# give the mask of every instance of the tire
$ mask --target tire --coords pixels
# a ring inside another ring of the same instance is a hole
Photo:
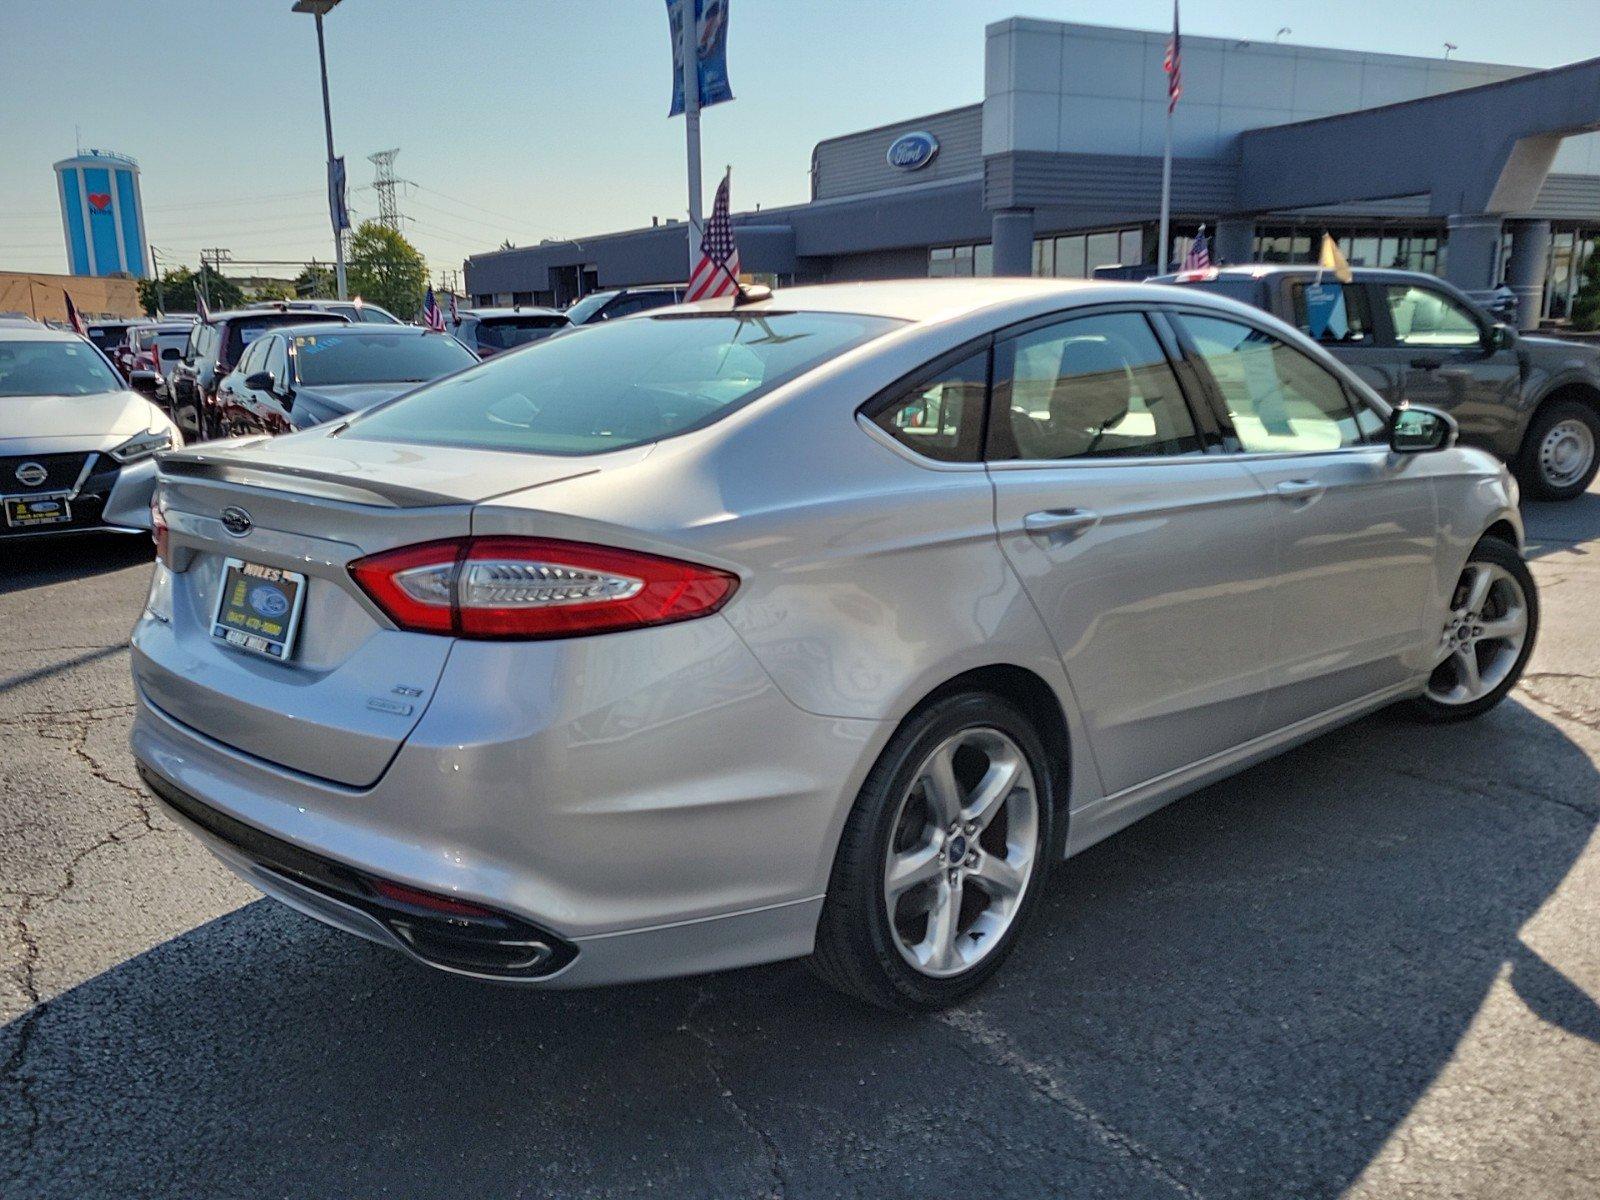
[[[1549,501],[1567,500],[1586,492],[1600,467],[1600,414],[1595,408],[1575,400],[1551,400],[1539,409],[1529,427],[1515,465],[1518,480],[1529,497]]]
[[[1426,693],[1408,702],[1411,714],[1427,722],[1452,722],[1473,719],[1499,704],[1520,679],[1537,637],[1540,615],[1537,591],[1530,571],[1516,548],[1497,538],[1487,536],[1476,545],[1465,565],[1451,602],[1451,612],[1438,647],[1443,657],[1429,679]],[[1514,637],[1479,636],[1486,630],[1517,630],[1519,606],[1521,631]],[[1473,606],[1473,584],[1487,577],[1486,595]]]
[[[932,1012],[953,1004],[986,982],[1007,956],[1038,901],[1055,847],[1056,785],[1043,741],[1029,719],[1009,701],[986,692],[965,692],[939,699],[909,718],[888,743],[862,787],[841,836],[809,966],[829,985],[877,1006],[909,1012]],[[904,873],[892,885],[889,876],[891,852]],[[941,805],[935,778],[953,782]],[[903,881],[932,867],[926,881],[907,885]],[[904,889],[891,901],[890,886]],[[950,769],[941,775],[935,759]]]

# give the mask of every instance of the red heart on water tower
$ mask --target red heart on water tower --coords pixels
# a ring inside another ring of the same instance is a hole
[[[92,209],[99,212],[107,211],[110,205],[111,197],[109,193],[89,193],[87,198]]]

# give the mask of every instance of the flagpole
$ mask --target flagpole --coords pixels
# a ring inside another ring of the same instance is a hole
[[[1165,143],[1163,161],[1160,211],[1158,260],[1160,264],[1160,273],[1165,274],[1170,268],[1170,200],[1172,157],[1172,125],[1173,105],[1169,101],[1165,123]]]
[[[696,12],[697,0],[679,0],[680,24],[680,42],[687,159],[689,228],[685,280],[694,267],[694,256],[703,221],[702,171],[700,125],[700,99],[697,44],[698,24]]]

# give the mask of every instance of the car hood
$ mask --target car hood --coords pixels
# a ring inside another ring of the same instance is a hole
[[[345,414],[368,408],[421,386],[422,382],[400,382],[335,385],[302,385],[297,392],[296,399],[308,399],[336,414]]]
[[[45,453],[109,447],[145,430],[170,425],[167,418],[143,397],[130,391],[83,396],[0,397],[0,455],[19,452]]]
[[[1517,343],[1536,364],[1553,368],[1558,365],[1582,365],[1593,371],[1600,370],[1600,346],[1570,339],[1531,335],[1521,335]]]

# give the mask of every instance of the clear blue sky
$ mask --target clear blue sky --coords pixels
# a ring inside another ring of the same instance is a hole
[[[411,235],[437,271],[509,237],[516,245],[638,226],[685,209],[682,121],[666,119],[671,62],[663,0],[345,0],[327,21],[336,146],[349,162],[352,188],[371,184],[370,152],[399,145],[398,174],[419,184],[401,201]],[[51,163],[72,153],[77,125],[84,145],[120,150],[140,159],[152,242],[192,265],[201,246],[228,246],[239,259],[331,257],[323,190],[324,155],[312,20],[292,13],[288,0],[0,0],[0,82],[7,114],[0,124],[0,269],[66,270]],[[728,53],[736,101],[708,110],[703,125],[708,191],[724,163],[733,163],[736,208],[794,203],[805,199],[810,147],[824,137],[982,99],[984,25],[1013,14],[1164,30],[1170,22],[1170,0],[732,0]],[[1288,42],[1432,56],[1454,41],[1457,57],[1544,67],[1600,55],[1600,0],[1183,0],[1184,28],[1194,34],[1270,40],[1281,25],[1293,28]],[[358,217],[376,212],[369,188],[351,193]]]

